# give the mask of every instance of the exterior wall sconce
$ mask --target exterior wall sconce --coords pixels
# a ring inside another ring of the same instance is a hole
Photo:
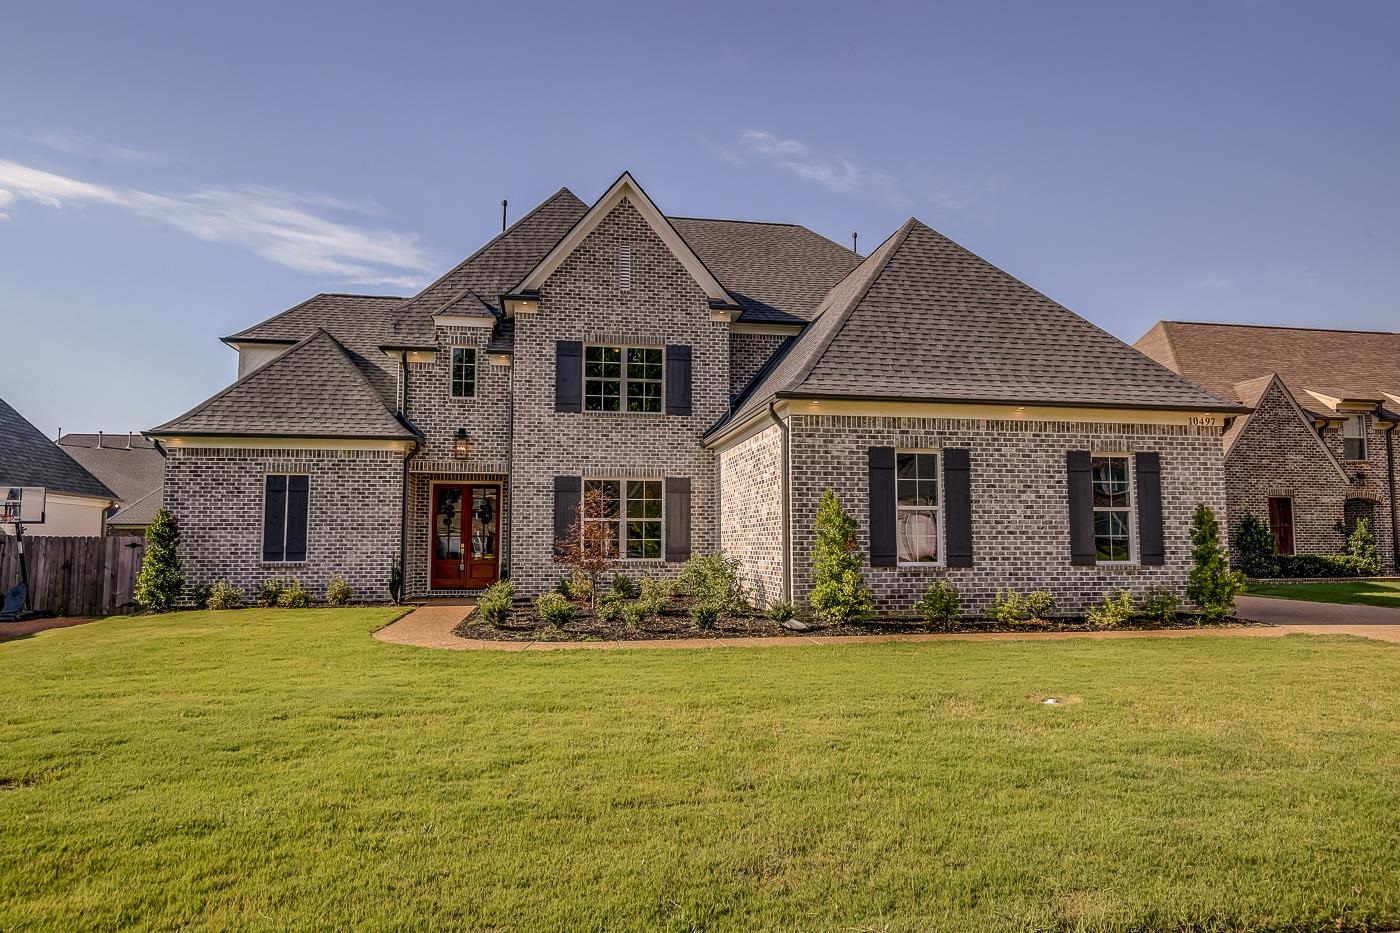
[[[461,460],[467,458],[469,451],[468,437],[465,428],[458,428],[454,439],[453,452],[455,458]]]

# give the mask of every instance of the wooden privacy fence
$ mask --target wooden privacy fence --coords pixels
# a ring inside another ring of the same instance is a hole
[[[32,608],[67,616],[100,615],[131,611],[134,607],[133,596],[136,576],[146,547],[141,536],[26,536],[24,543]],[[13,535],[0,533],[0,592],[6,591],[21,580],[18,546]]]

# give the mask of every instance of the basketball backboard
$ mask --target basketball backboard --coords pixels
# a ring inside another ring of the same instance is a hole
[[[46,502],[46,489],[42,487],[0,487],[0,524],[43,524]]]

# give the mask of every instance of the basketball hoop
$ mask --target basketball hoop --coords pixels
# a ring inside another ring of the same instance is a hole
[[[31,608],[28,583],[23,533],[25,524],[43,524],[45,519],[46,491],[45,487],[0,487],[0,525],[13,525],[18,552],[21,576],[20,584],[9,592],[2,594],[4,603],[0,607],[0,620],[21,620],[35,615]]]

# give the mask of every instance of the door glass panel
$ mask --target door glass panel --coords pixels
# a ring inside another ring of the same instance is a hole
[[[461,558],[461,489],[457,487],[439,487],[437,494],[437,507],[435,519],[435,557],[440,560],[455,560]]]
[[[496,555],[499,516],[497,487],[472,487],[471,500],[472,517],[471,532],[471,555],[473,559],[494,559]]]

